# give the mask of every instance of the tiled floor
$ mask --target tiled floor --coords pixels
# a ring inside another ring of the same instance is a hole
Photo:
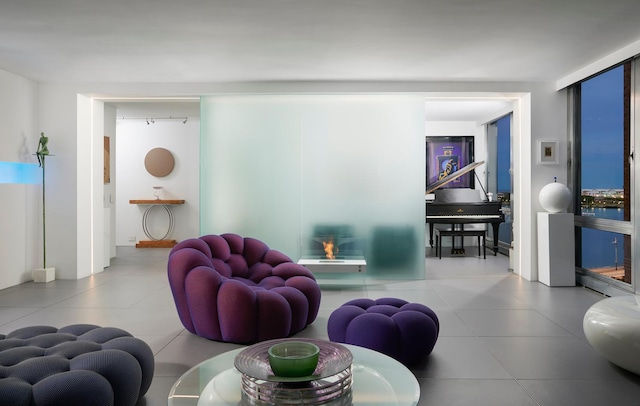
[[[334,309],[352,298],[366,297],[375,298],[391,296],[425,304],[436,312],[441,322],[441,334],[433,352],[425,362],[411,368],[421,384],[421,405],[438,406],[558,405],[563,406],[640,405],[640,378],[610,364],[590,347],[582,331],[582,320],[586,310],[603,296],[583,288],[549,288],[539,283],[526,281],[508,271],[508,258],[488,256],[486,260],[474,257],[436,259],[433,252],[427,252],[425,280],[416,281],[377,281],[363,278],[345,283],[321,279],[323,294],[320,313],[316,321],[297,336],[327,339],[326,321]],[[166,257],[169,250],[121,248],[111,266],[101,274],[77,281],[58,280],[44,284],[27,283],[0,291],[0,332],[5,334],[20,327],[38,324],[60,326],[77,323],[91,323],[122,328],[149,343],[156,356],[156,372],[151,388],[140,405],[166,405],[168,392],[179,376],[196,364],[215,355],[240,346],[209,341],[186,332],[178,320],[166,277]]]

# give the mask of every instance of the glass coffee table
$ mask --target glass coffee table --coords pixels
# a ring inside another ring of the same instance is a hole
[[[357,346],[342,344],[353,354],[352,375],[353,382],[350,405],[399,406],[416,406],[420,396],[419,384],[413,373],[398,361],[381,353]],[[246,348],[240,348],[216,356],[197,365],[180,377],[170,390],[168,401],[168,406],[210,406],[243,405],[241,390],[241,374],[234,366],[234,358]]]

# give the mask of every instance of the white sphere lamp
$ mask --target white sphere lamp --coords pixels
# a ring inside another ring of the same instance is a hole
[[[566,185],[557,182],[554,176],[554,182],[546,185],[542,188],[539,194],[539,200],[541,205],[547,212],[554,213],[558,213],[566,211],[571,202],[571,193],[569,189]]]

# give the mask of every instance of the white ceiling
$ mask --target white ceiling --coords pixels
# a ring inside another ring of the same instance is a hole
[[[493,120],[501,116],[506,114],[508,110],[512,108],[512,102],[507,100],[491,99],[437,99],[427,99],[425,103],[425,119],[428,121],[472,121],[482,125],[489,120]]]
[[[640,39],[640,0],[191,0],[180,2],[173,0],[3,0],[0,4],[0,69],[37,81],[47,82],[124,83],[177,83],[277,81],[555,81],[608,54]]]
[[[54,0],[3,0],[0,4],[0,68],[37,81],[74,82],[202,82],[293,80],[492,80],[503,81],[556,80],[595,60],[640,38],[640,0],[234,0]]]

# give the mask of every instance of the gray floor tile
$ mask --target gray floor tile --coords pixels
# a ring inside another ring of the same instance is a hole
[[[17,307],[47,307],[55,304],[79,294],[79,290],[74,289],[50,287],[45,289],[39,288],[26,288],[18,290],[14,290],[0,295],[0,307],[14,306]]]
[[[509,262],[507,257],[500,255],[496,257],[488,254],[487,259],[470,257],[454,258],[444,258],[441,260],[432,257],[426,259],[426,269],[430,279],[447,279],[459,277],[473,277],[504,276],[509,270]]]
[[[347,291],[343,290],[336,290],[322,291],[322,294],[320,306],[321,308],[330,309],[335,309],[341,306],[348,301],[358,298],[366,298],[367,294],[366,289],[362,288],[358,290],[351,290]]]
[[[52,289],[50,288],[68,289],[78,291],[83,291],[97,287],[102,285],[113,279],[117,278],[117,276],[111,273],[104,273],[95,274],[79,280],[62,280],[58,279],[45,283],[28,282],[20,285],[21,289],[27,288],[31,288]]]
[[[445,279],[440,279],[436,281],[433,281],[431,285],[433,290],[444,290],[467,291],[475,292],[482,291],[482,292],[494,289],[500,289],[499,282],[504,279],[495,277],[492,278],[479,276],[480,277],[461,277]],[[510,278],[506,274],[503,278]]]
[[[167,400],[170,391],[177,378],[172,376],[167,377],[155,375],[153,379],[150,387],[146,394],[135,406],[167,406]]]
[[[459,379],[420,379],[421,394],[418,406],[516,406],[537,406],[537,404],[515,380]]]
[[[617,380],[613,381],[607,380],[524,380],[520,382],[523,386],[537,401],[542,406],[566,406],[570,405],[589,406],[601,406],[605,405],[618,406],[636,406],[640,404],[640,380],[636,377],[630,377],[626,380]]]
[[[516,291],[525,290],[544,290],[550,288],[546,286],[537,281],[530,281],[526,280],[511,272],[509,272],[507,277],[501,276],[489,276],[485,278],[495,282],[495,286],[500,289],[507,290],[512,290]]]
[[[440,329],[439,336],[444,337],[449,336],[453,337],[458,336],[475,336],[454,310],[448,309],[433,309],[439,319]]]
[[[571,336],[570,332],[540,314],[534,310],[526,309],[460,309],[455,312],[470,330],[478,336]]]
[[[452,309],[476,309],[480,308],[487,309],[526,309],[527,305],[515,297],[498,290],[492,290],[481,292],[477,292],[458,290],[442,290],[437,292]]]
[[[433,290],[435,286],[437,286],[436,282],[430,279],[426,279],[422,280],[405,281],[387,280],[367,280],[366,284],[367,290],[374,291],[386,291],[390,292],[397,291],[412,291]]]
[[[158,355],[157,354],[179,335],[183,332],[181,331],[176,331],[172,334],[155,335],[151,336],[139,335],[134,336],[146,342],[150,347],[154,354]]]
[[[538,309],[536,311],[555,323],[561,326],[566,330],[570,332],[575,336],[580,338],[586,341],[586,337],[583,328],[583,321],[586,310],[579,310],[568,307],[570,308]]]
[[[484,346],[482,342],[476,337],[444,337],[439,338],[432,352],[425,362],[415,365],[410,368],[418,378],[429,378],[452,379],[458,378],[471,379],[510,379],[512,376]]]
[[[585,312],[595,303],[605,298],[604,296],[584,287],[552,287],[552,288],[532,290],[524,290],[513,292],[514,297],[526,304],[528,308],[539,309],[547,309],[570,308]]]
[[[56,303],[53,307],[82,307],[105,308],[128,308],[154,293],[153,291],[145,290],[117,289],[107,288],[108,284],[92,289],[74,296],[68,299]]]
[[[156,290],[168,286],[168,281],[167,276],[162,272],[155,271],[151,272],[133,272],[119,278],[115,278],[112,280],[107,282],[99,287],[100,289],[123,290]]]
[[[319,313],[316,319],[312,324],[308,326],[303,330],[295,334],[294,337],[300,337],[320,339],[328,339],[327,325],[330,314],[333,309],[320,309]]]
[[[172,293],[168,286],[161,289],[154,291],[142,298],[131,306],[135,308],[141,307],[146,308],[161,308],[167,311],[175,311],[176,308]]]
[[[19,319],[31,313],[35,312],[39,310],[38,308],[18,307],[0,307],[0,326],[14,321]]]
[[[623,379],[619,370],[602,357],[591,347],[581,339],[573,337],[483,337],[481,339],[486,347],[513,377],[517,379],[555,379],[566,380],[570,379],[613,380]]]
[[[178,377],[197,364],[224,352],[239,348],[244,346],[228,343],[224,343],[213,341],[189,333],[175,338],[167,345],[155,356],[156,364],[155,376],[173,376]]]

